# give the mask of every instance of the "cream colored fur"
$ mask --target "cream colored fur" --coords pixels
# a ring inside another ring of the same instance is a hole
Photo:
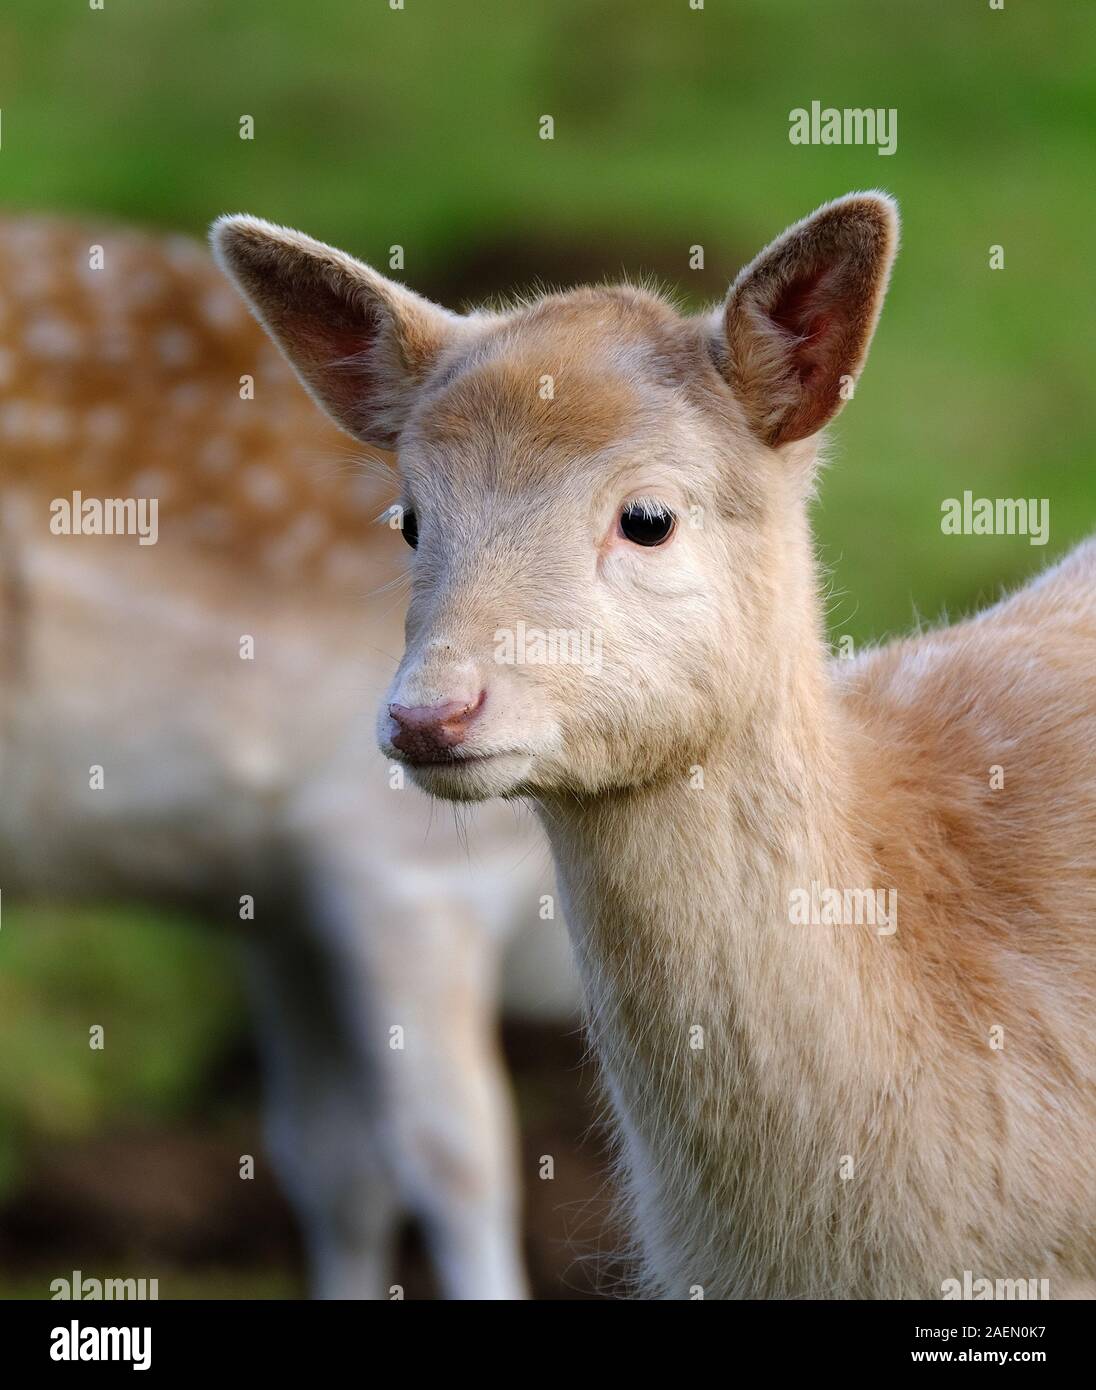
[[[897,246],[897,214],[883,194],[855,194],[819,210],[746,267],[720,312],[691,320],[632,287],[579,290],[445,328],[398,369],[407,295],[367,272],[306,238],[248,219],[221,222],[216,250],[302,371],[355,354],[353,408],[333,414],[365,440],[374,397],[386,423],[402,390],[399,468],[419,533],[404,659],[386,701],[406,705],[486,698],[455,759],[414,769],[425,789],[460,800],[525,796],[535,803],[553,846],[598,1052],[616,1117],[641,1290],[669,1297],[935,1298],[948,1278],[1048,1278],[1057,1298],[1090,1293],[1096,1280],[1096,1023],[1096,544],[1085,545],[1030,587],[975,619],[835,665],[828,657],[808,518],[819,435],[861,370]],[[897,892],[897,930],[792,924],[789,897],[813,884]],[[497,663],[498,634],[521,624],[601,633],[601,667]],[[616,524],[629,501],[654,498],[678,517],[666,546],[634,546]],[[379,740],[391,757],[394,726],[382,707]]]

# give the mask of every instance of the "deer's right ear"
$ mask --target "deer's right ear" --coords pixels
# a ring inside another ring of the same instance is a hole
[[[211,230],[213,255],[292,366],[308,391],[339,426],[361,441],[394,450],[416,390],[464,321],[381,275],[342,252],[299,233],[246,215],[219,218]]]
[[[898,241],[897,205],[887,195],[873,192],[848,195],[824,206],[783,234],[739,274],[721,315],[723,371],[744,408],[754,433],[773,448],[814,435],[836,414],[849,393],[842,388],[860,375],[881,307]]]

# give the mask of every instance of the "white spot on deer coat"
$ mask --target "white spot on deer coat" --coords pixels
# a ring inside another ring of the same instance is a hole
[[[107,446],[119,443],[126,433],[126,414],[120,407],[108,405],[99,405],[88,411],[84,418],[85,431],[89,440],[96,444]]]
[[[242,482],[247,495],[254,504],[268,510],[274,510],[284,505],[287,499],[287,490],[284,480],[273,469],[260,465],[252,465],[242,474]]]
[[[240,453],[238,442],[230,436],[216,436],[205,443],[200,450],[198,456],[199,466],[205,471],[215,474],[223,473],[232,467],[239,461]]]
[[[183,329],[176,327],[169,327],[157,334],[155,340],[156,351],[161,363],[167,367],[184,366],[190,363],[195,355],[195,343],[192,335]]]
[[[82,335],[75,325],[61,318],[38,316],[30,320],[24,331],[23,340],[25,349],[31,355],[47,361],[62,361],[74,359],[80,355],[82,346]]]

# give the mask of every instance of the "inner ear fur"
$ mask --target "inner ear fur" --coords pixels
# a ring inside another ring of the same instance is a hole
[[[724,374],[745,410],[751,429],[766,444],[777,447],[811,436],[833,418],[844,403],[843,382],[859,378],[880,312],[898,243],[899,224],[896,203],[884,193],[854,193],[826,205],[786,231],[741,272],[731,288],[722,316]]]
[[[348,255],[300,233],[248,216],[221,217],[210,233],[215,258],[286,357],[310,394],[338,425],[360,441],[394,450],[417,390],[463,321]]]

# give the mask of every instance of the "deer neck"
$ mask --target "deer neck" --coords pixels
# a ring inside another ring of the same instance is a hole
[[[563,889],[570,932],[584,979],[590,1024],[622,1130],[632,1201],[659,1215],[635,1220],[649,1256],[663,1246],[658,1282],[681,1293],[695,1281],[727,1292],[757,1292],[757,1271],[740,1272],[738,1250],[781,1237],[768,1202],[757,1203],[759,1181],[774,1199],[791,1155],[835,1179],[840,1159],[854,1148],[857,1107],[865,1118],[893,1058],[899,1011],[888,938],[869,925],[795,924],[790,907],[795,890],[874,888],[872,868],[849,824],[857,804],[857,743],[831,687],[823,643],[811,621],[788,656],[776,655],[756,707],[740,728],[712,742],[696,760],[700,770],[601,795],[583,804],[561,798],[541,806]],[[765,1230],[753,1226],[759,1210],[770,1212]],[[810,1201],[800,1201],[802,1222],[811,1219]]]

